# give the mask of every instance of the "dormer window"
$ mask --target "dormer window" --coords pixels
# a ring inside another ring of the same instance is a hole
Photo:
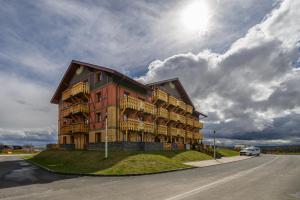
[[[101,82],[102,80],[102,73],[101,72],[97,72],[96,75],[96,82]]]

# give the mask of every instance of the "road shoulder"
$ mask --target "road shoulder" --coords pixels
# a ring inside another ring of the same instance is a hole
[[[205,167],[217,165],[228,163],[235,162],[248,159],[253,158],[252,156],[234,156],[230,157],[224,157],[220,159],[212,160],[197,161],[189,162],[184,163],[184,164],[195,167]]]

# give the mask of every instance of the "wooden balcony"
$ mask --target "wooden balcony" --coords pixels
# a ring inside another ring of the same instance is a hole
[[[177,103],[178,100],[174,97],[170,95],[168,97],[168,101],[169,105],[172,105],[176,107],[178,106],[178,101]]]
[[[185,124],[186,122],[186,117],[182,115],[178,114],[178,118],[180,122],[180,123]]]
[[[197,120],[194,120],[193,122],[193,126],[197,128],[202,129],[203,127],[203,123]]]
[[[62,100],[64,101],[70,98],[71,96],[71,91],[72,90],[68,89],[62,92]]]
[[[144,112],[152,115],[155,115],[155,108],[154,104],[148,102],[144,102]]]
[[[63,110],[62,109],[62,113],[63,117],[70,117],[72,115],[82,113],[87,113],[89,112],[87,104],[76,104],[74,105]]]
[[[78,123],[76,124],[72,124],[72,133],[88,133],[88,125],[87,125],[83,123]]]
[[[191,113],[193,112],[193,107],[190,105],[186,104],[186,112]]]
[[[185,130],[183,129],[177,129],[177,135],[181,137],[185,137]]]
[[[194,124],[194,119],[190,118],[191,117],[186,117],[186,124],[190,126],[193,126]]]
[[[198,140],[202,140],[203,138],[203,134],[198,132],[194,132],[193,135],[193,139]]]
[[[174,127],[168,127],[168,135],[171,136],[177,136],[178,132],[178,129]]]
[[[62,112],[62,116],[65,118],[70,116],[72,113],[72,108],[70,107],[67,108],[61,111]]]
[[[193,132],[189,131],[186,131],[186,138],[192,139],[193,137]]]
[[[144,122],[144,132],[150,133],[154,133],[155,131],[154,123],[146,122]]]
[[[80,133],[88,133],[88,125],[87,125],[83,123],[74,123],[74,124],[62,126],[61,129],[61,130],[60,134],[65,134]]]
[[[87,113],[89,112],[88,105],[86,104],[77,104],[71,107],[72,109],[72,114],[83,113]]]
[[[81,94],[89,94],[89,87],[88,83],[80,82],[77,83],[70,88],[65,90],[65,91],[62,92],[62,100],[65,101],[69,99],[73,96],[75,96]]]
[[[71,95],[74,96],[78,95],[79,94],[89,94],[89,88],[88,83],[83,82],[80,82],[76,83],[76,84],[72,86],[71,91]]]
[[[130,96],[125,96],[127,97],[124,97],[121,101],[120,105],[121,109],[127,109],[127,108],[135,110],[140,110],[143,105],[141,105],[141,100],[138,99],[134,97]]]
[[[72,126],[70,125],[65,125],[67,126],[62,126],[60,130],[60,134],[62,135],[71,134],[72,132]]]
[[[180,109],[184,111],[186,111],[186,105],[183,101],[179,100],[177,100],[177,104]]]
[[[168,119],[169,115],[168,110],[161,107],[160,106],[157,110],[157,117],[159,117],[163,118]]]
[[[203,136],[204,137],[202,132],[199,132],[200,138],[202,140],[203,140]]]
[[[157,101],[159,100],[164,102],[168,102],[168,94],[165,92],[161,90],[157,89],[153,92],[153,101]]]
[[[178,121],[179,119],[178,114],[174,112],[169,112],[169,120],[172,121]]]
[[[168,131],[168,130],[167,126],[163,125],[158,125],[157,128],[157,134],[166,135],[167,135]]]
[[[141,121],[133,119],[128,119],[125,121],[121,121],[120,124],[120,129],[126,131],[126,130],[133,131],[140,131],[144,130],[144,123]]]

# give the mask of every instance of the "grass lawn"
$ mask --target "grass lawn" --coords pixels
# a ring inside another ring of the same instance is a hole
[[[32,154],[34,153],[22,150],[13,150],[8,152],[10,152],[10,154]],[[8,151],[0,151],[1,156],[2,154],[6,155],[10,155],[6,152]]]
[[[211,159],[211,157],[203,153],[195,151],[171,151],[149,152],[109,152],[109,159],[104,159],[104,152],[96,151],[74,151],[52,150],[50,151],[44,151],[34,156],[28,156],[24,158],[55,171],[70,173],[108,174],[116,174],[114,175],[130,174],[147,173],[184,168],[191,168],[183,163],[185,162]]]
[[[217,150],[220,154],[221,154],[226,157],[237,156],[239,155],[239,152],[231,149],[222,148]]]

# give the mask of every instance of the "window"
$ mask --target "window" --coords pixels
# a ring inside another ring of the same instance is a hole
[[[100,102],[102,99],[102,94],[103,93],[100,92],[96,93],[96,98],[97,102]]]
[[[96,114],[96,122],[101,122],[102,121],[102,117],[101,112],[97,113]]]
[[[102,79],[102,73],[101,72],[97,72],[96,75],[96,82],[100,82]]]
[[[63,138],[63,144],[64,144],[68,143],[66,141],[67,139],[65,135]]]
[[[89,135],[87,134],[85,135],[84,136],[84,140],[85,144],[89,143]]]
[[[71,136],[71,144],[74,144],[74,136]]]
[[[101,142],[101,132],[97,133],[96,134],[96,142],[99,143]]]

